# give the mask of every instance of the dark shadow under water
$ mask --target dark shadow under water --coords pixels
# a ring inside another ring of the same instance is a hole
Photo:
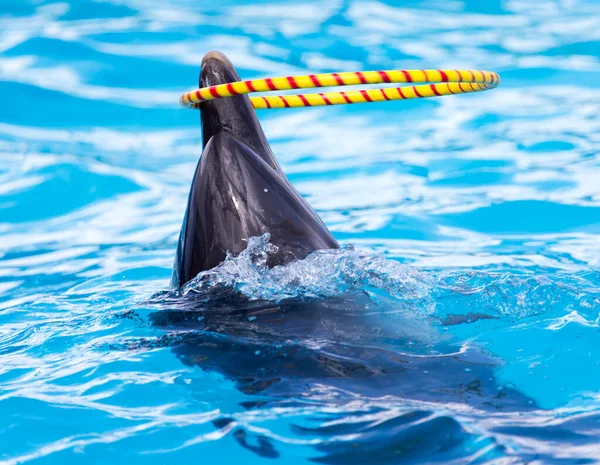
[[[285,458],[291,444],[309,445],[315,449],[314,461],[333,464],[442,463],[522,463],[577,464],[593,462],[600,415],[575,408],[568,412],[540,409],[533,399],[497,378],[504,363],[471,340],[457,337],[447,328],[479,321],[482,327],[495,321],[503,328],[503,310],[510,316],[527,317],[562,305],[567,301],[586,303],[579,284],[564,286],[565,279],[477,272],[431,276],[378,255],[347,248],[317,252],[285,266],[269,268],[265,264],[270,248],[268,235],[250,239],[247,250],[187,283],[181,292],[156,294],[147,304],[153,325],[165,334],[158,343],[169,347],[184,364],[220,374],[232,381],[247,398],[240,405],[252,418],[263,419],[283,415],[280,425],[291,430],[292,437],[238,421],[235,413],[224,415],[213,424],[248,450],[266,458]],[[286,416],[295,422],[288,425]]]
[[[479,441],[452,416],[438,413],[448,405],[459,405],[481,412],[525,412],[535,409],[535,403],[517,390],[498,384],[493,370],[501,363],[475,346],[453,343],[440,328],[440,322],[408,314],[399,302],[375,302],[363,293],[354,293],[337,298],[293,300],[278,303],[250,300],[226,292],[217,298],[208,299],[193,295],[162,299],[159,305],[161,310],[152,314],[153,324],[171,335],[171,349],[184,364],[219,373],[234,381],[239,390],[251,397],[243,406],[248,409],[282,406],[322,405],[331,408],[342,408],[351,402],[361,402],[365,407],[363,421],[316,427],[295,426],[295,434],[331,438],[314,446],[323,455],[313,460],[325,463],[394,463],[412,461],[465,459],[476,450],[488,449],[486,456],[503,455],[504,446]],[[263,457],[275,457],[279,455],[275,446],[266,436],[253,434],[240,427],[233,433],[239,444]],[[377,405],[413,405],[410,411],[386,417],[386,409]],[[222,429],[230,420],[222,419],[214,424]],[[448,324],[460,324],[464,319],[449,318]],[[473,451],[467,444],[479,442]],[[351,436],[351,441],[339,440]]]

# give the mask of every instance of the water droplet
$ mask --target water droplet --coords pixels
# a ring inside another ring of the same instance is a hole
[[[246,319],[251,322],[256,320],[258,318],[255,316],[250,316]]]
[[[259,354],[260,356],[261,351],[260,350],[256,350],[254,354],[258,356]]]
[[[264,191],[265,193],[268,192],[268,188],[264,188]]]

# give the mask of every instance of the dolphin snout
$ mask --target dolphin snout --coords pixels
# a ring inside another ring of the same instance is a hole
[[[200,65],[204,66],[209,60],[215,60],[220,62],[230,69],[234,69],[233,65],[227,57],[223,53],[219,51],[214,50],[205,54]]]
[[[200,87],[204,87],[239,81],[240,79],[234,67],[227,57],[222,53],[218,51],[210,51],[203,57],[202,61],[200,77],[199,81]]]

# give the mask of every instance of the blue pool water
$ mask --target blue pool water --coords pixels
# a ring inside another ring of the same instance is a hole
[[[0,464],[340,463],[495,463],[578,464],[600,462],[600,7],[595,0],[377,1],[358,0],[246,1],[69,0],[62,2],[0,1]],[[247,252],[190,283],[185,296],[168,293],[171,268],[193,170],[201,152],[198,114],[177,107],[179,92],[195,87],[202,54],[212,49],[224,50],[244,77],[332,71],[401,68],[469,68],[495,70],[503,76],[500,88],[489,92],[427,100],[259,113],[269,140],[290,180],[315,208],[344,248],[315,254],[283,268],[268,270],[260,262],[269,249],[268,237],[256,238]],[[248,298],[233,305],[232,289]]]

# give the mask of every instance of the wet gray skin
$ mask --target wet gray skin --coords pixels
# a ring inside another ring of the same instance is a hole
[[[272,243],[278,250],[270,256],[268,265],[273,266],[304,258],[314,250],[338,248],[338,244],[317,214],[289,182],[275,158],[247,95],[202,102],[200,111],[203,135],[203,151],[192,182],[187,209],[180,237],[171,287],[180,287],[201,272],[213,268],[224,260],[228,251],[236,255],[246,248],[248,238],[270,233]],[[231,62],[220,52],[210,52],[203,59],[199,86],[204,87],[238,81],[239,77]]]

